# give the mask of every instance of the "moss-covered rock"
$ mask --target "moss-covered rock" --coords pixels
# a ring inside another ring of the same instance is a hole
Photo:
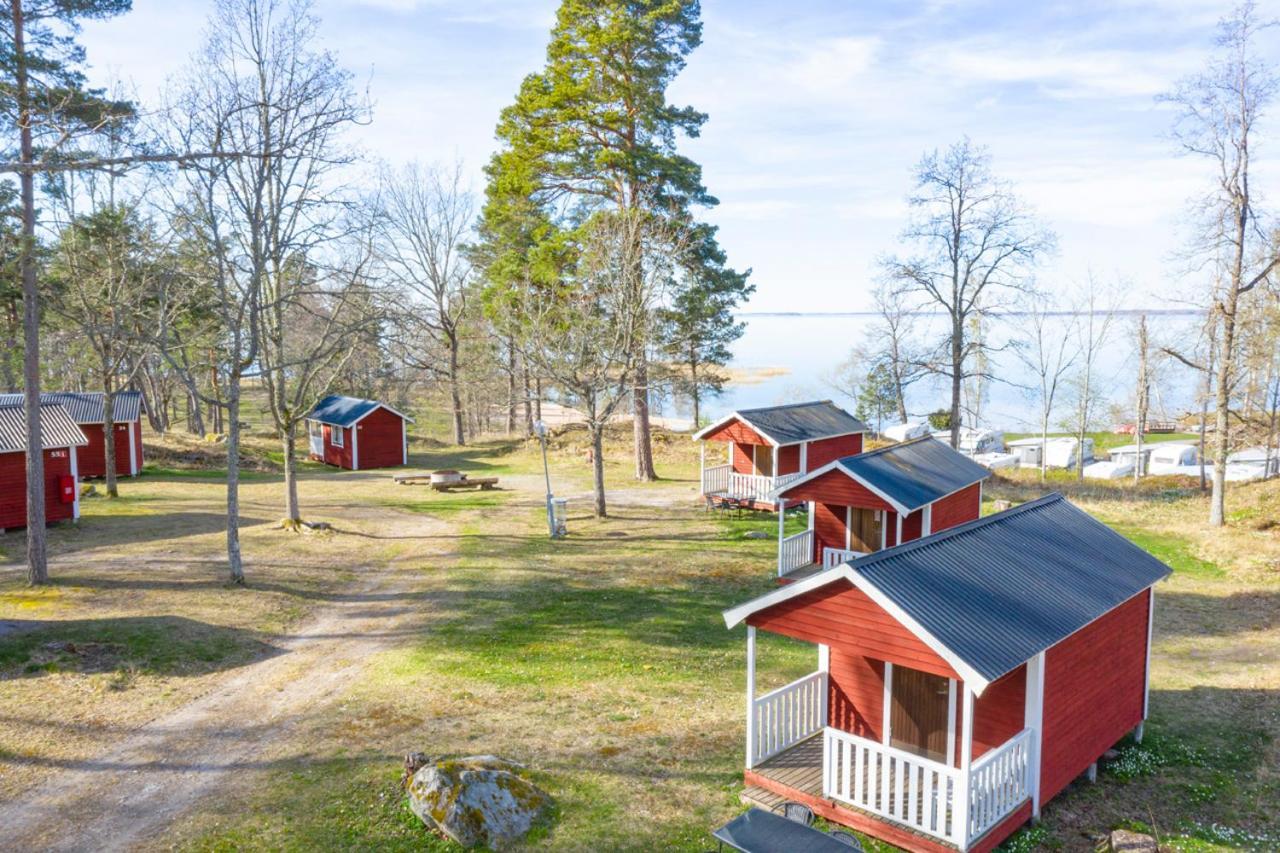
[[[486,755],[457,758],[443,758],[427,763],[414,773],[408,787],[409,804],[413,812],[429,827],[440,831],[465,847],[485,846],[497,850],[506,849],[523,839],[533,828],[549,818],[552,808],[551,797],[524,777],[522,765],[494,756]]]

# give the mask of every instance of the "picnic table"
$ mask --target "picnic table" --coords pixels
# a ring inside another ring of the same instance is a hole
[[[791,853],[796,850],[808,853],[850,853],[851,848],[843,842],[823,832],[787,818],[758,808],[751,808],[711,834],[723,846],[746,853]]]
[[[431,473],[393,475],[393,481],[401,485],[429,484],[433,490],[445,492],[461,489],[467,489],[490,490],[496,487],[499,481],[499,477],[490,477],[470,478],[464,475],[458,480],[439,482],[433,482]]]

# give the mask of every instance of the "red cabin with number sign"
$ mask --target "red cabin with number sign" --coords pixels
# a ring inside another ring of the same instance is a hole
[[[61,391],[41,393],[41,404],[60,404],[81,428],[88,443],[78,451],[78,476],[83,479],[100,478],[106,475],[105,428],[105,394],[101,392],[73,392]],[[113,410],[113,428],[115,455],[115,468],[117,476],[137,476],[141,471],[143,463],[143,450],[141,424],[142,412],[142,394],[136,391],[115,392]],[[0,405],[22,405],[22,394],[0,394]]]
[[[57,404],[41,404],[40,411],[44,480],[46,522],[50,523],[79,517],[78,450],[88,443],[86,436],[64,408]],[[25,408],[21,405],[0,405],[0,530],[27,527],[27,486],[26,463],[27,428]]]
[[[1153,588],[1171,570],[1142,549],[1055,494],[1006,511],[846,561],[724,612],[727,626],[747,625],[746,802],[769,809],[787,801],[801,802],[823,817],[911,851],[991,851],[1080,775],[1095,773],[1100,756],[1131,732],[1140,741],[1148,707]],[[774,689],[756,683],[756,643],[759,630],[814,644],[817,671]]]

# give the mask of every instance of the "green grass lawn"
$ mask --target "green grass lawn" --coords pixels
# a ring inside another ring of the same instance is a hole
[[[176,825],[162,846],[199,850],[454,850],[454,845],[428,834],[407,808],[398,784],[402,754],[496,753],[523,762],[557,801],[557,820],[529,846],[557,850],[706,850],[711,830],[741,810],[745,631],[724,629],[722,609],[775,587],[777,517],[705,513],[696,499],[696,449],[682,437],[662,440],[659,468],[671,478],[658,484],[634,484],[623,432],[612,438],[607,468],[610,485],[634,499],[615,502],[610,519],[595,521],[581,503],[570,504],[570,537],[548,541],[541,501],[541,456],[533,443],[497,440],[469,448],[415,446],[412,468],[449,467],[506,478],[501,491],[446,495],[318,470],[307,472],[312,508],[324,483],[345,484],[324,511],[340,513],[344,504],[431,517],[449,525],[449,554],[418,558],[409,545],[370,547],[342,536],[269,545],[298,555],[324,548],[332,564],[385,557],[408,563],[432,584],[421,633],[376,657],[340,700],[296,722],[297,755],[251,775]],[[1151,828],[1176,850],[1279,849],[1280,627],[1280,530],[1254,525],[1249,507],[1270,506],[1276,484],[1232,490],[1237,522],[1221,532],[1203,527],[1203,498],[1193,489],[1158,484],[1135,492],[1110,485],[1071,492],[1072,499],[1175,568],[1158,590],[1150,724],[1143,745],[1127,744],[1095,785],[1078,784],[1046,807],[1042,824],[1010,841],[1009,849],[1092,850],[1094,836],[1120,826]],[[287,605],[296,620],[313,597],[337,581],[311,568],[289,582],[307,593],[226,618],[228,590],[213,583],[190,595],[158,588],[137,599],[104,597],[89,564],[47,598],[14,585],[0,587],[0,617],[74,619],[46,634],[0,638],[0,671],[26,691],[20,701],[58,700],[96,683],[112,703],[161,701],[154,692],[209,678],[248,655]],[[160,509],[217,510],[217,479],[167,472],[126,489],[124,501],[94,503],[91,516],[99,530],[117,529],[122,549],[154,559],[216,539],[216,529],[183,541]],[[757,688],[767,691],[816,668],[813,647],[761,634]],[[554,488],[565,495],[587,490],[590,481],[581,437],[570,432],[554,440],[550,455]],[[1045,488],[1021,476],[991,482],[986,497],[1024,501]],[[279,478],[263,473],[250,486],[249,512],[268,519]],[[84,662],[58,657],[63,642],[97,644],[101,673],[83,672]],[[57,751],[59,744],[0,741],[0,759],[17,748]],[[81,531],[68,531],[54,545],[79,548]],[[259,601],[267,592],[236,591],[236,602]],[[255,531],[250,551],[279,541]],[[806,524],[799,513],[786,521],[789,534]],[[112,626],[95,625],[109,606]]]

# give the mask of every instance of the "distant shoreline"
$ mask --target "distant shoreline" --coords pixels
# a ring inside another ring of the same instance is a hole
[[[734,314],[738,317],[792,317],[796,318],[811,317],[878,317],[880,313],[873,311],[836,311],[814,312],[758,311],[739,311]],[[1110,313],[1119,316],[1180,316],[1191,317],[1203,315],[1203,310],[1189,308],[1167,309],[1150,309],[1134,308],[1132,309],[1118,309]],[[1013,310],[986,312],[991,317],[1015,317],[1028,316],[1030,312]],[[1045,312],[1046,316],[1085,316],[1086,312],[1062,310]],[[921,317],[946,316],[943,312],[937,311],[908,312],[906,316]]]

